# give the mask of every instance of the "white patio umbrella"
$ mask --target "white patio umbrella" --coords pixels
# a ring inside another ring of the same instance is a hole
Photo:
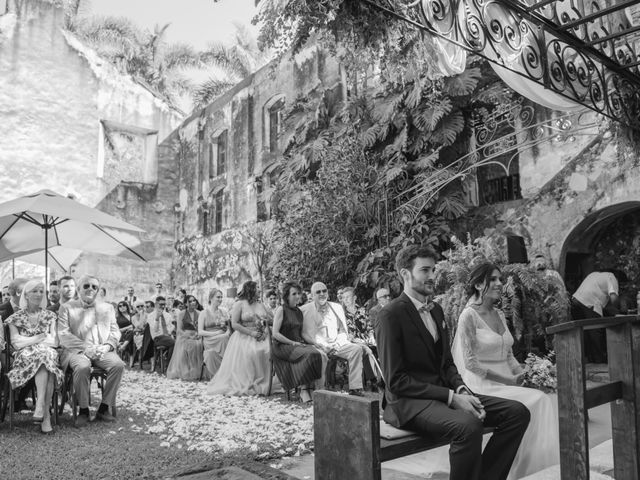
[[[112,255],[126,253],[131,257],[146,261],[134,248],[140,244],[139,236],[144,230],[105,213],[49,190],[42,190],[34,194],[25,196],[0,204],[0,262],[16,258],[37,263],[38,253],[43,257],[46,270],[51,257],[66,270],[71,262],[83,251]],[[57,260],[56,254],[65,258],[61,261]]]

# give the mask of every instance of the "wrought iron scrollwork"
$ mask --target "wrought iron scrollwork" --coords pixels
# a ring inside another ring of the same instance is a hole
[[[551,91],[583,105],[611,118],[636,128],[640,128],[640,64],[637,51],[640,47],[640,10],[636,15],[638,25],[634,26],[622,8],[606,0],[567,0],[548,2],[527,0],[364,0],[409,21],[413,24],[462,48],[533,81]]]

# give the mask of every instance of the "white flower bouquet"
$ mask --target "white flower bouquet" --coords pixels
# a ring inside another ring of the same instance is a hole
[[[542,357],[529,353],[525,361],[523,386],[539,389],[548,393],[555,393],[557,390],[557,381],[555,359],[555,354],[552,350],[549,354]]]

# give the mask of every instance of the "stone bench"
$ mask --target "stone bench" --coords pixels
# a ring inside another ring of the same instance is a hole
[[[314,470],[316,479],[327,480],[381,480],[381,462],[383,462],[446,445],[450,442],[428,439],[412,433],[382,426],[386,430],[393,431],[392,439],[381,437],[381,427],[379,399],[353,396],[322,390],[314,392]],[[491,432],[492,428],[486,428],[485,433]]]

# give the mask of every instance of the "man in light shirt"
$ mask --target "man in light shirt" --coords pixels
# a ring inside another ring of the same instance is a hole
[[[328,301],[328,288],[323,282],[315,282],[311,289],[312,302],[300,307],[303,313],[303,336],[308,343],[314,345],[324,353],[322,370],[323,376],[319,383],[324,383],[324,375],[328,355],[333,355],[347,360],[349,367],[349,394],[363,396],[363,356],[371,353],[367,345],[351,343],[348,339],[348,333],[345,314],[343,308],[340,304]]]
[[[115,403],[116,396],[124,370],[124,364],[115,351],[120,338],[120,333],[113,306],[109,303],[97,301],[100,284],[96,276],[84,275],[79,282],[77,300],[71,300],[61,305],[59,311],[59,340],[63,350],[59,360],[64,369],[68,366],[72,369],[74,386],[80,409],[76,422],[77,427],[85,426],[89,422],[90,376],[92,366],[106,370],[107,375],[102,392],[102,400],[95,417],[97,421],[116,422],[115,418],[109,410]]]
[[[571,315],[574,320],[603,317],[605,308],[609,306],[616,306],[619,293],[619,282],[614,273],[610,272],[597,271],[588,274],[571,298]],[[584,331],[585,353],[588,361],[594,363],[607,363],[606,332],[602,329]]]
[[[171,314],[165,311],[166,305],[166,299],[162,296],[157,296],[155,303],[155,309],[146,315],[146,322],[149,326],[150,331],[150,335],[153,340],[155,346],[162,346],[167,348],[167,361],[171,358],[173,351],[175,341],[172,335],[175,329],[174,319]],[[152,304],[152,302],[147,301],[146,304]]]

